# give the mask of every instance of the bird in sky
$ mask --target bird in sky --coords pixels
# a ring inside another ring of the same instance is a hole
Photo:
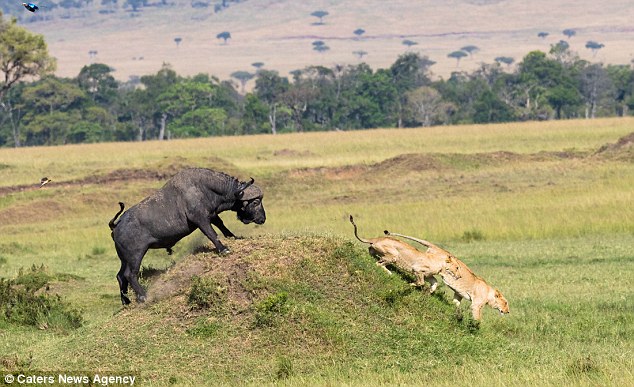
[[[40,187],[38,188],[41,188],[48,183],[52,181],[50,179],[46,177],[42,177],[40,181]]]
[[[22,4],[28,11],[33,12],[37,11],[39,8],[36,4],[32,3],[22,3]]]

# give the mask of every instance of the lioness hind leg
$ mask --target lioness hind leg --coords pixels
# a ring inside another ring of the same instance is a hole
[[[459,307],[462,299],[462,295],[461,297],[457,292],[454,292],[454,296],[452,302],[458,307]]]
[[[413,272],[414,276],[416,277],[416,281],[409,284],[412,286],[416,287],[420,287],[424,286],[425,278],[421,273],[414,271]]]
[[[431,276],[426,278],[430,284],[430,294],[434,293],[438,285],[438,283],[435,277],[433,276]]]
[[[391,275],[393,273],[385,266],[387,263],[388,262],[383,262],[380,261],[376,262],[376,265],[380,267],[384,270],[389,274]]]

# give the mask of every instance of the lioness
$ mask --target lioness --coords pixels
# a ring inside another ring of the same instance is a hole
[[[453,301],[458,307],[463,297],[471,301],[471,307],[473,318],[480,321],[482,307],[486,304],[497,310],[502,314],[509,314],[509,309],[508,302],[499,290],[492,287],[484,280],[471,271],[465,263],[458,259],[452,256],[454,260],[458,263],[458,270],[459,276],[445,275],[441,275],[444,283],[454,291],[454,296]],[[418,242],[426,246],[433,246],[429,242],[405,235],[390,233],[386,229],[385,234],[401,237]],[[450,255],[452,255],[445,251],[435,246],[433,248],[438,249]]]
[[[401,241],[391,238],[386,237],[376,238],[366,240],[359,237],[357,231],[357,227],[351,214],[350,221],[354,227],[355,238],[364,243],[370,244],[369,250],[370,254],[378,259],[377,264],[390,274],[392,274],[386,265],[391,265],[403,272],[412,274],[416,277],[416,281],[410,285],[417,286],[422,286],[426,279],[430,286],[430,294],[436,290],[438,284],[433,275],[441,273],[450,277],[455,277],[459,278],[459,268],[457,260],[450,255],[430,254],[421,252],[410,245]]]

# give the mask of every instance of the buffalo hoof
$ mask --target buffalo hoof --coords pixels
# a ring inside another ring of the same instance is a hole
[[[123,305],[129,305],[131,302],[129,298],[128,298],[126,294],[122,293],[121,294],[121,300]]]
[[[218,251],[218,254],[221,255],[227,255],[231,253],[229,252],[231,252],[229,248],[224,247],[224,249]]]
[[[137,297],[137,302],[142,303],[144,303],[146,301],[146,297],[145,295],[141,295]]]

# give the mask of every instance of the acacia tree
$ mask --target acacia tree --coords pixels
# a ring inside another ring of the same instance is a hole
[[[454,51],[447,55],[448,57],[453,58],[457,60],[457,64],[456,67],[459,67],[460,62],[460,58],[461,59],[465,57],[469,55],[468,54],[461,50],[457,50],[459,51]]]
[[[319,25],[323,25],[323,19],[324,17],[329,15],[329,12],[321,10],[319,10],[311,13],[311,17],[312,16],[319,18],[319,22],[315,24]]]
[[[563,34],[569,39],[576,35],[576,31],[573,29],[565,29],[564,31],[563,29]]]
[[[461,50],[469,54],[470,57],[472,57],[473,53],[474,53],[480,50],[479,49],[477,46],[473,45],[469,45],[462,47]]]
[[[410,48],[413,46],[418,44],[417,42],[407,39],[402,41],[402,44]]]
[[[10,89],[17,83],[25,79],[31,79],[41,77],[54,71],[56,66],[55,59],[49,56],[47,46],[42,35],[33,34],[21,27],[17,26],[15,17],[8,21],[4,19],[0,12],[0,70],[4,76],[0,83],[0,104],[7,115],[12,115],[14,109],[10,101],[5,98]],[[14,146],[19,147],[20,143],[19,126],[13,125]]]
[[[499,63],[505,63],[509,68],[511,64],[514,63],[514,58],[510,57],[502,56],[500,56],[495,58],[495,61]]]
[[[245,90],[245,86],[248,81],[254,77],[254,74],[250,73],[247,71],[236,71],[232,73],[231,72],[231,76],[239,81],[241,85],[241,90],[243,94]]]
[[[358,37],[356,39],[362,38],[361,37],[366,31],[364,29],[360,28],[357,29],[352,32]]]
[[[362,57],[368,54],[366,51],[362,50],[359,50],[351,52],[360,59],[364,58]]]
[[[225,31],[216,35],[216,38],[219,39],[223,39],[225,45],[226,43],[227,45],[227,40],[231,38],[231,36],[230,32],[226,31]]]
[[[604,44],[599,43],[594,41],[588,41],[585,46],[587,48],[591,50],[593,54],[593,58],[597,54],[598,50],[604,47]]]

